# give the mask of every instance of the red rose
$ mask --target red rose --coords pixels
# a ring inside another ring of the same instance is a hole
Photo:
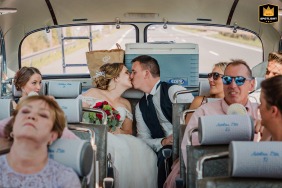
[[[103,117],[101,113],[97,113],[96,115],[99,120],[102,120]]]
[[[109,116],[111,113],[109,110],[105,110],[106,114]]]
[[[119,115],[121,114],[117,114],[116,117],[116,118],[119,122],[121,116]]]
[[[104,104],[102,102],[97,102],[93,108],[99,108]]]
[[[112,110],[115,111],[115,108],[112,107]]]
[[[108,103],[109,102],[105,101],[104,100],[103,105],[108,105]]]

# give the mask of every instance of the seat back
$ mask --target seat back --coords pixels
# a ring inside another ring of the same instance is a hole
[[[84,140],[91,140],[92,147],[95,148],[95,158],[94,163],[99,162],[98,170],[99,174],[99,184],[102,185],[104,179],[107,175],[107,126],[102,125],[98,125],[87,123],[81,123],[83,112],[88,109],[82,108],[81,99],[56,99],[56,100],[65,113],[68,123],[68,127],[79,137]],[[91,177],[91,181],[97,184],[95,170],[94,173]],[[82,129],[89,131],[81,132]],[[93,168],[95,169],[98,167],[96,166]],[[94,109],[89,109],[90,111]]]
[[[0,99],[0,108],[1,106],[0,115],[0,120],[6,119],[7,118],[11,116],[12,116],[13,108],[12,104],[12,100],[10,99]]]
[[[187,157],[187,168],[186,181],[189,187],[196,187],[197,171],[196,172],[197,161],[204,155],[221,152],[227,152],[229,143],[233,140],[245,140],[249,141],[253,139],[254,133],[254,127],[253,123],[251,119],[248,115],[230,115],[223,115],[205,116],[199,117],[198,126],[198,130],[196,129],[194,130],[199,132],[199,140],[200,146],[186,145]],[[227,158],[220,158],[212,161],[207,161],[204,165],[203,170],[204,168],[203,176],[213,177],[220,176],[228,176],[228,162]],[[192,143],[192,137],[193,132],[191,129],[189,132],[190,143]]]
[[[93,161],[93,150],[91,146],[90,142],[84,140],[74,139],[58,139],[48,148],[48,152],[49,158],[53,159],[65,165],[74,169],[74,171],[79,175],[77,176],[83,177],[87,176],[90,172]]]
[[[209,185],[213,185],[215,187],[228,187],[232,188],[239,187],[245,188],[254,187],[282,187],[282,179],[281,171],[282,167],[281,162],[282,153],[281,146],[281,142],[251,142],[233,141],[229,146],[229,177],[206,177],[197,181],[197,187],[203,188]],[[219,154],[215,152],[214,157],[210,157],[209,160],[214,160],[218,158]],[[202,164],[207,157],[205,157],[199,161],[199,165]]]
[[[47,94],[50,95],[54,96],[56,98],[75,98],[79,95],[80,95],[82,90],[82,86],[81,82],[77,81],[49,81],[47,89]]]

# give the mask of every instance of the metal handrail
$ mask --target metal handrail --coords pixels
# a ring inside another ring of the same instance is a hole
[[[81,110],[88,112],[94,112],[101,113],[103,118],[102,119],[102,125],[107,125],[107,115],[105,111],[101,109],[97,108],[91,108],[83,107],[83,109]]]
[[[192,146],[192,135],[193,133],[198,131],[198,127],[193,127],[195,128],[191,128],[188,132],[188,136],[187,141],[188,141],[188,145]]]
[[[206,160],[216,159],[221,158],[227,157],[229,154],[228,150],[227,152],[222,152],[210,154],[205,155],[198,159],[200,160],[197,161],[196,170],[196,178],[197,180],[202,179],[203,179],[203,165]]]
[[[188,113],[192,113],[195,112],[195,109],[191,110],[192,109],[188,109],[184,110],[182,113],[181,111],[181,116],[179,117],[183,119],[180,119],[180,123],[181,122],[184,122],[185,124],[185,118]]]
[[[93,149],[94,150],[96,150],[95,145],[95,134],[94,130],[90,129],[91,128],[80,127],[76,125],[68,124],[68,128],[71,130],[75,130],[84,132],[88,132],[90,135],[90,142]]]
[[[176,103],[177,103],[177,96],[183,94],[195,92],[199,91],[199,89],[194,89],[190,90],[181,90],[174,93],[173,98],[173,102]]]

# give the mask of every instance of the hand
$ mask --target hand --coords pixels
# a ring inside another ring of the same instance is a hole
[[[255,123],[255,132],[256,134],[261,133],[262,135],[264,128],[264,126],[262,126],[261,121],[262,120],[256,120]]]
[[[269,131],[261,124],[261,120],[256,120],[255,125],[255,133],[259,134],[260,132],[261,137],[260,141],[267,141],[271,140],[271,135]]]
[[[122,134],[122,132],[121,128],[116,128],[115,131],[112,131],[112,129],[109,131],[113,134]]]
[[[162,143],[162,146],[168,145],[172,145],[173,143],[173,135],[172,134],[162,140],[161,145]]]
[[[50,95],[47,95],[49,98],[55,100],[55,97]]]

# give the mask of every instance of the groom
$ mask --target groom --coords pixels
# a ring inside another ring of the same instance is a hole
[[[132,72],[131,76],[133,87],[142,91],[145,93],[136,106],[136,110],[135,113],[137,125],[137,136],[142,139],[157,153],[158,159],[158,187],[162,188],[166,178],[165,165],[164,158],[161,151],[165,148],[172,148],[173,139],[172,134],[173,127],[172,122],[172,104],[173,96],[176,92],[181,90],[185,90],[185,88],[181,86],[169,84],[165,82],[160,82],[160,69],[157,60],[150,56],[142,55],[137,57],[132,60]],[[179,99],[186,102],[191,103],[194,97],[190,94],[186,94],[184,95],[180,95]]]

